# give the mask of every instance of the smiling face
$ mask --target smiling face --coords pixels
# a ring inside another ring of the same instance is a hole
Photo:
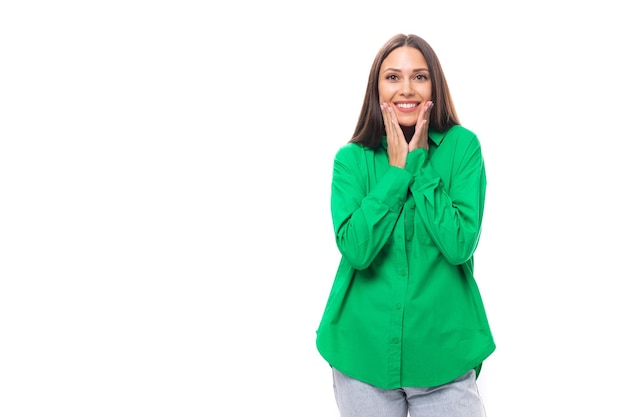
[[[430,75],[426,61],[423,55],[418,49],[408,46],[404,46],[395,49],[386,57],[382,64],[378,79],[378,86],[380,103],[388,103],[395,111],[400,126],[415,126],[420,111],[427,101],[431,100],[432,87]]]

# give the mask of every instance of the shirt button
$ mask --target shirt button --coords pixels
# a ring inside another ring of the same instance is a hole
[[[399,310],[401,309],[402,305],[399,303],[398,302],[395,306],[396,309]]]
[[[396,337],[395,336],[392,340],[393,345],[394,344],[398,344],[399,343],[399,339]]]

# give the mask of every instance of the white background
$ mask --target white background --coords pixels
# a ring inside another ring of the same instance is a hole
[[[329,370],[315,350],[315,333],[338,262],[329,211],[329,190],[333,154],[352,134],[361,105],[370,66],[379,47],[395,33],[416,33],[431,43],[442,62],[462,123],[480,136],[487,167],[488,189],[484,229],[476,260],[476,271],[498,350],[486,361],[479,382],[489,416],[625,415],[624,268],[624,104],[623,21],[616,2],[528,1],[519,2],[319,1],[304,3],[282,1],[234,2],[130,1],[5,1],[0,7],[0,416],[337,416]]]

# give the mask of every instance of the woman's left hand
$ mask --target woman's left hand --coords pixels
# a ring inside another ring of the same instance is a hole
[[[427,101],[422,108],[419,115],[415,128],[414,134],[409,143],[409,152],[418,148],[423,148],[428,150],[429,146],[428,141],[428,133],[429,119],[431,111],[435,104],[431,101]]]

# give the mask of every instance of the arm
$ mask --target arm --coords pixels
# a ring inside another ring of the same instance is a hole
[[[416,179],[410,189],[415,197],[417,212],[434,243],[448,262],[459,265],[464,263],[472,257],[479,240],[484,207],[486,184],[485,168],[479,142],[473,134],[468,140],[458,140],[454,138],[447,138],[443,141],[455,140],[449,180],[447,187],[429,162],[427,151],[419,149],[411,153],[407,164]]]
[[[356,269],[365,269],[371,264],[391,235],[406,199],[409,185],[412,180],[411,174],[406,170],[395,167],[388,167],[387,171],[379,178],[378,182],[369,189],[370,177],[375,173],[369,173],[365,158],[358,154],[364,152],[361,148],[354,145],[342,148],[337,154],[334,163],[331,196],[331,210],[337,246],[344,257]]]

